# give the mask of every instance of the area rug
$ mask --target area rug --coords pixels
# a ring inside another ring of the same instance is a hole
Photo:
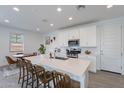
[[[1,73],[2,71],[3,76],[6,77],[20,73],[19,72],[19,67],[18,67],[14,65],[10,65],[10,66],[3,67]]]

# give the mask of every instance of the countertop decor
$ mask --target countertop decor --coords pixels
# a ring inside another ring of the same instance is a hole
[[[85,52],[86,55],[90,55],[91,53],[91,51],[87,50]]]

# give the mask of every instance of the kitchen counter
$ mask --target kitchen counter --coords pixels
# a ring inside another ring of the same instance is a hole
[[[60,72],[68,74],[71,78],[80,82],[80,87],[81,87],[83,88],[88,86],[88,68],[90,64],[91,63],[87,60],[75,59],[71,58],[66,60],[54,59],[50,59],[46,57],[41,56],[37,56],[35,57],[26,57],[25,59],[29,60],[33,63],[31,64],[37,64],[43,66],[48,70],[56,70]]]
[[[89,60],[91,62],[89,67],[89,71],[94,72],[92,73],[96,73],[97,69],[96,71],[96,55],[90,54],[91,55],[81,54],[78,56],[79,59],[84,60]]]

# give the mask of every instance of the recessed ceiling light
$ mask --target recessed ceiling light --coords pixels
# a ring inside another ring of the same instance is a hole
[[[51,27],[55,26],[53,25],[55,24],[50,24]]]
[[[61,12],[62,10],[59,6],[57,9],[58,12]]]
[[[107,8],[112,8],[114,6],[112,5],[107,5]]]
[[[48,20],[46,19],[41,20],[44,22],[48,22]]]
[[[41,29],[37,28],[35,29],[38,31]]]
[[[67,19],[71,21],[71,20],[74,18],[70,17]]]
[[[13,7],[13,10],[19,12],[20,11],[19,8],[15,7]]]
[[[11,22],[7,19],[5,19],[4,21],[5,23],[9,23]]]

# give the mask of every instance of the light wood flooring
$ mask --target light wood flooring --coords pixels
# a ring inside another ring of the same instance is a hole
[[[124,88],[124,76],[122,75],[109,72],[103,71],[97,71],[97,73],[90,73],[89,76],[89,82],[88,87],[91,88]],[[79,83],[77,82],[73,81],[73,87],[79,87]]]

